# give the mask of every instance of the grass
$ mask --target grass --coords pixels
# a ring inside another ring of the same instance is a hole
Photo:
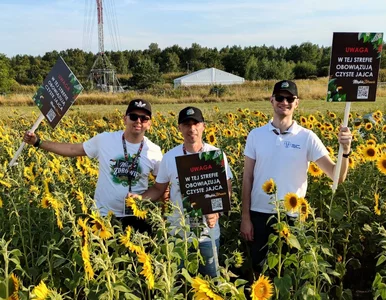
[[[269,101],[235,101],[233,102],[209,103],[169,103],[161,104],[157,103],[152,105],[154,112],[158,111],[162,113],[168,113],[169,111],[178,112],[183,108],[189,105],[197,106],[203,111],[206,116],[211,115],[214,111],[214,107],[218,107],[221,112],[235,112],[239,108],[243,109],[247,108],[251,110],[257,110],[270,115],[272,108]],[[323,100],[301,100],[298,110],[300,114],[310,114],[319,111],[323,113],[327,111],[332,111],[338,114],[343,114],[345,106],[345,103],[328,103]],[[117,110],[123,113],[124,115],[127,105],[120,104],[122,105],[75,105],[70,108],[69,114],[77,114],[79,113],[87,115],[92,114],[98,117],[112,113]],[[351,106],[351,111],[363,115],[370,112],[373,112],[378,109],[386,113],[386,97],[378,97],[376,102],[354,102]],[[22,117],[25,116],[30,116],[33,111],[39,113],[38,108],[33,106],[24,106],[10,107],[0,106],[0,119],[4,119],[8,117],[11,111],[13,111]]]
[[[171,111],[176,112],[188,105],[199,106],[205,114],[210,115],[216,105],[223,112],[235,112],[238,108],[262,111],[269,115],[272,109],[269,100],[275,80],[261,80],[246,83],[242,85],[227,86],[223,95],[219,97],[210,93],[211,86],[186,87],[174,89],[170,83],[163,84],[145,91],[128,91],[124,93],[112,93],[83,92],[78,98],[69,113],[95,114],[95,116],[102,116],[117,110],[123,114],[129,101],[136,98],[144,98],[152,103],[154,111],[167,112]],[[313,80],[296,80],[301,100],[298,110],[300,114],[309,114],[318,111],[322,112],[331,111],[343,114],[345,103],[329,103],[325,101],[328,77]],[[31,87],[20,94],[12,94],[0,97],[0,119],[6,118],[12,109],[16,110],[21,116],[30,115],[31,111],[39,112],[31,99],[36,88]],[[386,111],[386,86],[379,86],[377,90],[377,102],[357,102],[352,104],[351,111],[362,115],[379,109],[384,112]]]

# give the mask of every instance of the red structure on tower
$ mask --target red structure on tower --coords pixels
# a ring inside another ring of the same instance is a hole
[[[103,0],[96,0],[97,7],[98,27],[98,45],[99,51],[96,59],[92,67],[90,72],[89,79],[91,83],[91,88],[100,90],[106,92],[117,92],[123,90],[119,83],[117,78],[115,69],[109,60],[104,51],[104,34],[103,27],[104,23],[103,12]]]

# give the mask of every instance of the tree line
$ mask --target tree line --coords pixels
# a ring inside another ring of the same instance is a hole
[[[117,74],[124,75],[133,75],[125,82],[127,86],[135,88],[146,88],[153,84],[160,82],[162,73],[188,73],[205,68],[214,67],[245,78],[247,80],[276,79],[303,79],[327,76],[329,67],[331,47],[325,47],[308,42],[298,45],[294,45],[290,47],[256,46],[243,47],[239,46],[225,47],[220,49],[203,47],[194,42],[188,49],[175,45],[161,50],[157,43],[151,43],[147,49],[139,50],[109,51],[105,53],[116,70]],[[61,52],[56,51],[48,52],[42,56],[18,55],[10,58],[0,53],[0,93],[12,91],[16,85],[40,85],[56,61],[61,55],[71,69],[82,82],[87,78],[96,57],[94,53],[76,49],[69,49]],[[386,51],[384,46],[381,61],[381,68],[386,68]]]

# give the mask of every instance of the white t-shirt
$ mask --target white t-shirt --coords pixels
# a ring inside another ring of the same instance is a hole
[[[274,205],[269,203],[272,202],[271,196],[266,194],[262,189],[262,185],[271,178],[276,182],[278,199],[283,199],[286,194],[291,192],[296,194],[300,197],[304,197],[307,189],[307,172],[310,161],[315,161],[324,156],[328,155],[328,151],[321,141],[314,132],[303,127],[294,122],[285,134],[274,134],[275,127],[270,122],[262,127],[253,129],[248,136],[244,153],[248,157],[255,160],[255,164],[253,174],[253,183],[251,195],[251,210],[266,213],[274,213]]]
[[[130,169],[132,159],[136,156],[141,143],[133,144],[125,141],[128,155],[128,163],[125,159],[122,141],[123,130],[114,132],[106,132],[99,134],[87,141],[83,143],[83,147],[88,157],[93,158],[97,158],[99,162],[99,174],[94,197],[95,198],[97,207],[100,211],[101,215],[106,216],[110,210],[118,217],[128,216],[125,212],[125,199],[129,191],[129,187],[127,173],[128,169],[134,172],[134,178],[131,183],[131,191],[137,194],[141,194],[148,189],[148,177],[151,172],[155,177],[158,172],[162,154],[160,147],[152,142],[146,137],[144,137],[144,144],[140,156],[138,166]]]
[[[175,205],[179,207],[183,214],[183,206],[181,193],[179,185],[178,175],[175,158],[179,156],[183,156],[184,154],[182,144],[172,149],[167,152],[163,157],[157,177],[155,182],[162,183],[170,183],[170,199],[173,203]],[[173,226],[180,227],[180,221],[181,213],[177,210],[175,210],[172,216],[169,217],[168,220]],[[201,233],[199,240],[201,242],[206,241],[210,241],[209,233],[209,229],[207,226],[205,228]],[[233,178],[225,153],[224,155],[225,166],[227,179]],[[219,150],[219,149],[211,145],[204,143],[202,151],[203,152],[214,150]],[[220,228],[218,222],[217,222],[214,228],[214,238],[216,239],[220,237]],[[203,223],[207,225],[205,217],[203,217]],[[188,218],[185,222],[189,223]],[[187,155],[192,154],[188,152]]]

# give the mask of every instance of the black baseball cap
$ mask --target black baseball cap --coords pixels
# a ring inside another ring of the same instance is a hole
[[[147,100],[141,99],[133,99],[129,104],[126,111],[126,115],[131,112],[135,110],[141,110],[145,111],[151,118],[152,112],[151,106],[150,104]]]
[[[180,124],[190,119],[194,120],[198,122],[204,122],[204,118],[200,109],[198,108],[189,106],[181,110],[179,114],[178,120],[178,124]]]
[[[296,84],[292,81],[287,80],[283,80],[276,83],[273,90],[273,95],[275,95],[282,91],[286,91],[292,94],[292,96],[294,96],[298,97],[298,92]]]

